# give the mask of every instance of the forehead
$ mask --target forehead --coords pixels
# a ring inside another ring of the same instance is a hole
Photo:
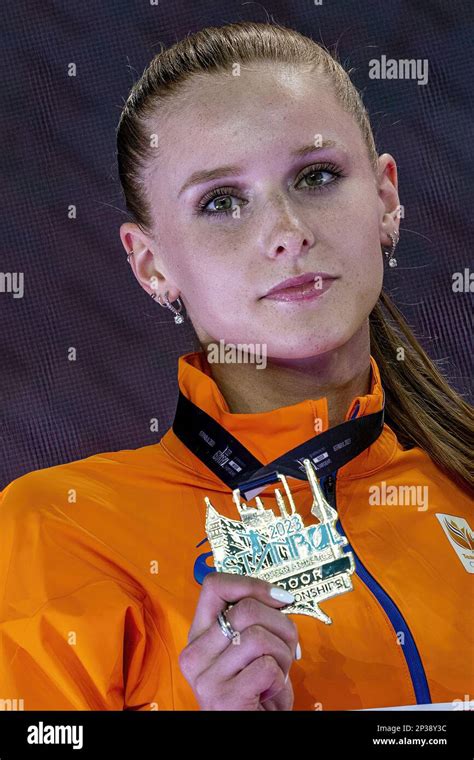
[[[203,168],[210,162],[237,163],[255,166],[293,147],[313,141],[318,134],[343,144],[347,150],[362,152],[363,142],[360,130],[354,118],[342,108],[333,91],[329,79],[318,72],[308,68],[271,63],[256,63],[242,68],[238,77],[231,73],[207,74],[192,77],[174,100],[163,119],[157,113],[160,156],[158,160],[161,179],[165,175],[178,186],[193,170]]]

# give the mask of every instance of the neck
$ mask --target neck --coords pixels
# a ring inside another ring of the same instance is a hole
[[[232,413],[256,413],[269,411],[297,403],[310,398],[317,399],[326,396],[328,404],[329,426],[332,427],[343,422],[349,406],[355,396],[368,394],[370,387],[370,347],[369,326],[367,321],[348,343],[332,351],[304,359],[276,359],[268,357],[265,369],[258,369],[254,363],[209,363],[211,373]],[[207,356],[207,344],[200,344]]]

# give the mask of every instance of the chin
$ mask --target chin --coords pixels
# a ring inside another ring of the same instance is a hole
[[[267,352],[268,358],[283,359],[307,359],[330,352],[337,349],[346,343],[349,338],[347,334],[343,335],[332,335],[315,341],[314,334],[310,339],[302,340],[301,335],[295,336],[294,340],[290,340],[284,343],[278,340],[272,341],[267,341]]]

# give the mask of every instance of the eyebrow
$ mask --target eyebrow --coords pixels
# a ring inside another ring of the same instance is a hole
[[[178,194],[178,197],[191,186],[199,184],[233,174],[238,174],[242,171],[241,167],[234,165],[227,165],[208,170],[198,170],[192,173],[182,186]],[[337,147],[337,143],[332,140],[328,139],[322,141],[321,145],[310,144],[292,151],[290,155],[295,158],[300,158],[319,150],[330,147]]]

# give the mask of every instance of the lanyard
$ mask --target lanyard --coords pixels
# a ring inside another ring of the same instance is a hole
[[[381,411],[349,420],[311,438],[264,466],[242,443],[215,420],[186,397],[179,388],[178,402],[172,428],[177,437],[231,490],[238,488],[246,501],[252,498],[268,484],[280,482],[276,472],[303,480],[307,480],[303,459],[310,458],[318,476],[337,470],[371,445],[381,434],[384,424],[385,393]]]

